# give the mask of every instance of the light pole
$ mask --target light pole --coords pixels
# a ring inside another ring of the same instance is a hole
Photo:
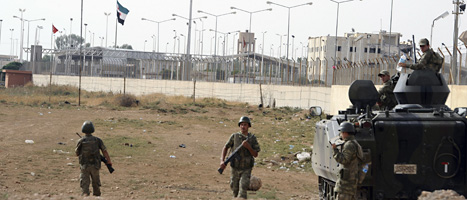
[[[264,57],[264,45],[265,33],[268,31],[264,31],[263,33],[262,31],[263,36],[262,45],[261,62],[261,76],[263,75],[263,71]]]
[[[210,15],[216,18],[215,23],[215,40],[214,51],[214,55],[216,55],[217,37],[217,18],[221,16],[224,16],[230,14],[236,14],[236,12],[231,12],[218,15],[216,15],[209,13],[199,10],[198,9],[198,13],[203,13],[209,15]]]
[[[103,41],[104,37],[100,37],[99,35],[99,39],[101,40],[101,48],[103,45]]]
[[[13,18],[17,18],[21,21],[20,36],[20,44],[21,48],[19,48],[20,50],[20,61],[22,61],[23,45],[24,28],[24,23],[25,19],[23,18],[23,14],[25,11],[25,9],[19,9],[19,10],[21,13],[21,17],[13,16]]]
[[[14,49],[13,38],[13,33],[14,29],[9,29],[11,33],[11,38],[10,36],[11,43],[10,50],[11,60],[14,53]]]
[[[106,13],[108,12],[104,12],[104,14],[106,17],[106,37],[105,35],[106,40],[105,47],[107,47],[108,33],[108,18],[111,13],[110,12]]]
[[[155,43],[156,37],[157,36],[153,35],[151,37],[153,40],[153,45],[152,43],[153,47],[153,52],[155,52]]]
[[[165,50],[166,54],[168,52],[168,48],[169,42],[167,42],[166,45],[166,52]]]
[[[0,46],[1,44],[1,35],[2,25],[2,21],[4,20],[0,19]]]
[[[41,26],[37,26],[36,29],[35,43],[33,44],[38,45],[39,45],[40,31],[40,30],[44,28]]]
[[[183,37],[184,37],[184,43],[183,47],[184,45],[184,49],[183,53],[186,54],[186,39],[185,35],[181,34],[179,35]],[[196,42],[196,41],[195,40],[195,42]]]
[[[84,43],[85,48],[86,46],[86,38],[87,34],[86,36],[87,31],[86,33],[87,29],[87,25],[89,24],[85,23],[84,24],[85,28],[85,32]]]
[[[188,21],[189,23],[190,21],[190,19],[176,14],[172,14],[172,16],[177,17],[179,17]],[[192,18],[191,21],[192,21],[195,23],[195,27],[196,25],[195,20],[198,19],[205,19],[208,17],[206,16],[201,16],[203,17]],[[194,43],[195,53],[196,51],[196,27],[195,29],[195,36]],[[187,47],[186,46],[185,47],[186,43],[185,41],[184,47],[185,51],[184,49],[185,54],[187,51],[186,52]]]
[[[30,26],[30,22],[42,20],[43,20],[44,22],[45,18],[42,18],[40,19],[29,20],[25,19],[23,20],[28,22],[28,26],[27,39],[27,47],[29,47],[29,34]],[[29,60],[29,52],[27,52],[27,56],[26,60]],[[15,16],[13,16],[16,18],[19,18]]]
[[[147,40],[144,41],[143,52],[145,51],[145,47]]]
[[[288,61],[289,49],[289,39],[290,35],[289,37],[290,29],[290,9],[293,8],[306,5],[312,5],[312,2],[307,3],[303,4],[301,4],[293,6],[286,6],[269,1],[265,2],[268,4],[273,4],[278,6],[283,7],[288,9],[288,25],[287,42],[287,52],[286,57]]]
[[[73,18],[70,18],[70,27],[69,42],[69,46],[71,49],[72,45],[71,37],[72,33],[72,24]]]
[[[237,10],[248,13],[249,14],[250,14],[249,32],[251,33],[252,32],[251,28],[252,18],[252,14],[255,13],[256,13],[264,11],[272,11],[272,8],[265,9],[261,10],[253,11],[247,11],[239,8],[233,7],[229,7],[232,9]]]
[[[339,15],[339,8],[341,3],[343,3],[352,1],[354,0],[348,0],[340,1],[340,2],[333,0],[329,0],[337,4],[337,11],[336,24],[335,41],[335,53],[334,62],[334,66],[336,66],[337,58],[337,51],[338,47],[337,42],[338,23]]]
[[[159,52],[159,38],[160,40],[159,29],[160,23],[167,22],[167,21],[176,20],[176,18],[173,18],[161,21],[156,21],[145,18],[140,19],[144,21],[145,20],[150,22],[157,23],[157,52]]]
[[[443,18],[444,18],[450,14],[448,13],[450,12],[446,11],[445,12],[433,20],[433,22],[431,27],[430,40],[429,42],[432,44],[434,44],[432,40],[432,35],[435,21],[440,19]]]

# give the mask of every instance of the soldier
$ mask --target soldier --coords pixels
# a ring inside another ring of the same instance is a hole
[[[248,132],[248,130],[251,126],[250,118],[243,116],[239,119],[238,125],[240,128],[240,132],[234,133],[232,134],[222,150],[220,168],[224,169],[226,167],[224,163],[228,148],[235,149],[241,145],[244,147],[239,150],[239,156],[230,162],[232,168],[231,175],[230,186],[233,192],[233,198],[240,197],[246,199],[247,197],[247,190],[250,184],[250,179],[253,166],[255,161],[254,157],[257,157],[260,150],[260,147],[255,136]]]
[[[102,140],[99,138],[92,135],[95,129],[91,121],[85,121],[82,126],[82,132],[87,134],[79,140],[76,147],[75,152],[78,157],[79,155],[80,170],[81,168],[80,179],[80,186],[82,190],[82,195],[89,196],[90,192],[89,190],[90,178],[92,179],[93,195],[96,196],[101,196],[100,188],[101,184],[99,174],[99,170],[101,166],[101,155],[99,151],[100,149],[107,160],[107,164],[112,165],[110,157]]]
[[[419,62],[415,64],[411,64],[401,63],[398,64],[399,66],[409,68],[413,70],[426,69],[428,69],[438,73],[441,68],[444,61],[442,57],[440,56],[430,48],[430,46],[429,42],[426,38],[422,38],[419,43],[421,51],[423,52],[423,54]]]
[[[393,92],[395,85],[392,83],[389,72],[386,70],[382,70],[378,75],[383,83],[383,87],[378,90],[379,98],[377,102],[377,103],[380,108],[380,110],[390,110],[395,107],[396,104],[397,106],[397,101]]]
[[[344,142],[341,147],[341,150],[338,149],[336,144],[332,144],[333,152],[333,156],[336,161],[340,164],[341,168],[339,171],[338,178],[334,189],[337,194],[337,200],[355,200],[356,196],[358,180],[358,158],[363,158],[362,148],[355,139],[355,129],[353,124],[348,122],[344,122],[340,124],[339,131]]]

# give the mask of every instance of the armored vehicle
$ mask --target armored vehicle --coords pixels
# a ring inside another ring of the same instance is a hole
[[[363,148],[364,156],[364,162],[368,163],[368,170],[362,183],[358,185],[357,198],[362,199],[415,199],[424,191],[432,191],[442,189],[451,189],[462,195],[467,195],[466,148],[467,121],[465,115],[465,108],[458,108],[451,110],[445,103],[450,92],[443,77],[436,73],[423,70],[417,70],[410,74],[401,74],[394,91],[398,104],[393,110],[377,111],[371,111],[378,98],[378,93],[372,81],[366,80],[358,80],[353,82],[349,89],[349,98],[353,105],[349,108],[325,119],[317,122],[313,145],[312,164],[313,170],[319,177],[319,193],[321,199],[334,199],[336,195],[334,188],[340,166],[333,158],[331,142],[339,135],[338,129],[341,122],[348,122],[354,124],[356,131],[356,139]],[[312,107],[313,113],[321,115],[319,107]]]

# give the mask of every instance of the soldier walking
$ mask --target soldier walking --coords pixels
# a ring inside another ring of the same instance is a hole
[[[341,168],[339,171],[338,178],[334,189],[337,194],[337,200],[355,200],[356,196],[358,181],[358,158],[362,159],[363,155],[362,149],[358,142],[355,139],[355,129],[353,124],[348,122],[343,122],[340,126],[339,130],[344,141],[339,151],[336,144],[332,144],[333,152],[333,156],[336,161],[340,164]]]
[[[234,133],[232,134],[222,150],[220,168],[223,169],[226,167],[224,161],[226,157],[227,152],[228,148],[235,149],[241,145],[244,147],[239,149],[239,155],[229,163],[232,167],[231,174],[230,186],[233,192],[233,198],[240,197],[246,199],[247,197],[247,190],[250,184],[250,179],[253,166],[255,161],[254,157],[257,157],[260,150],[260,147],[255,136],[248,132],[248,130],[251,126],[250,118],[243,116],[239,119],[238,125],[240,128],[240,132]]]
[[[85,121],[82,126],[82,132],[87,134],[79,140],[76,147],[75,152],[79,159],[81,173],[80,174],[80,186],[82,190],[82,195],[89,196],[90,194],[89,187],[90,183],[90,179],[92,179],[93,195],[96,196],[101,196],[100,188],[101,184],[100,180],[99,171],[101,167],[101,155],[99,151],[100,149],[107,161],[106,165],[107,164],[112,165],[109,155],[103,142],[100,138],[93,136],[92,134],[95,130],[93,125],[91,121]]]

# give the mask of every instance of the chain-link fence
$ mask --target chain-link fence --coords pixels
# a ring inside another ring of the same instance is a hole
[[[308,78],[307,62],[303,59],[296,60],[289,60],[276,58],[254,54],[244,54],[229,56],[201,56],[193,55],[189,57],[181,54],[170,54],[150,52],[142,52],[118,50],[112,50],[100,48],[93,48],[84,50],[81,57],[78,50],[63,50],[55,53],[53,61],[28,62],[24,63],[23,70],[29,70],[36,74],[45,74],[78,76],[82,67],[81,76],[106,77],[119,77],[145,79],[170,80],[192,80],[214,82],[243,83],[257,83],[283,85],[313,85]]]
[[[259,54],[242,54],[226,56],[210,56],[192,55],[188,57],[182,54],[175,54],[133,51],[129,50],[117,50],[102,48],[85,48],[81,56],[78,50],[63,50],[54,52],[52,61],[26,62],[21,70],[29,70],[36,74],[67,75],[76,76],[80,75],[80,68],[82,76],[103,77],[119,77],[143,79],[168,80],[193,80],[211,82],[240,83],[256,83],[280,85],[316,86],[347,85],[358,79],[363,80],[371,80],[376,84],[381,84],[377,75],[382,69],[387,70],[392,74],[396,73],[398,57],[369,59],[356,62],[331,58],[310,58],[309,63],[304,59],[293,60],[281,58],[277,58]],[[467,84],[467,70],[465,66],[467,62],[467,53],[463,54],[459,50],[458,62],[460,66],[456,72],[450,69],[451,52],[438,50],[445,60],[441,72],[449,84],[458,84],[463,85]],[[404,69],[404,72],[410,73],[412,71]]]

